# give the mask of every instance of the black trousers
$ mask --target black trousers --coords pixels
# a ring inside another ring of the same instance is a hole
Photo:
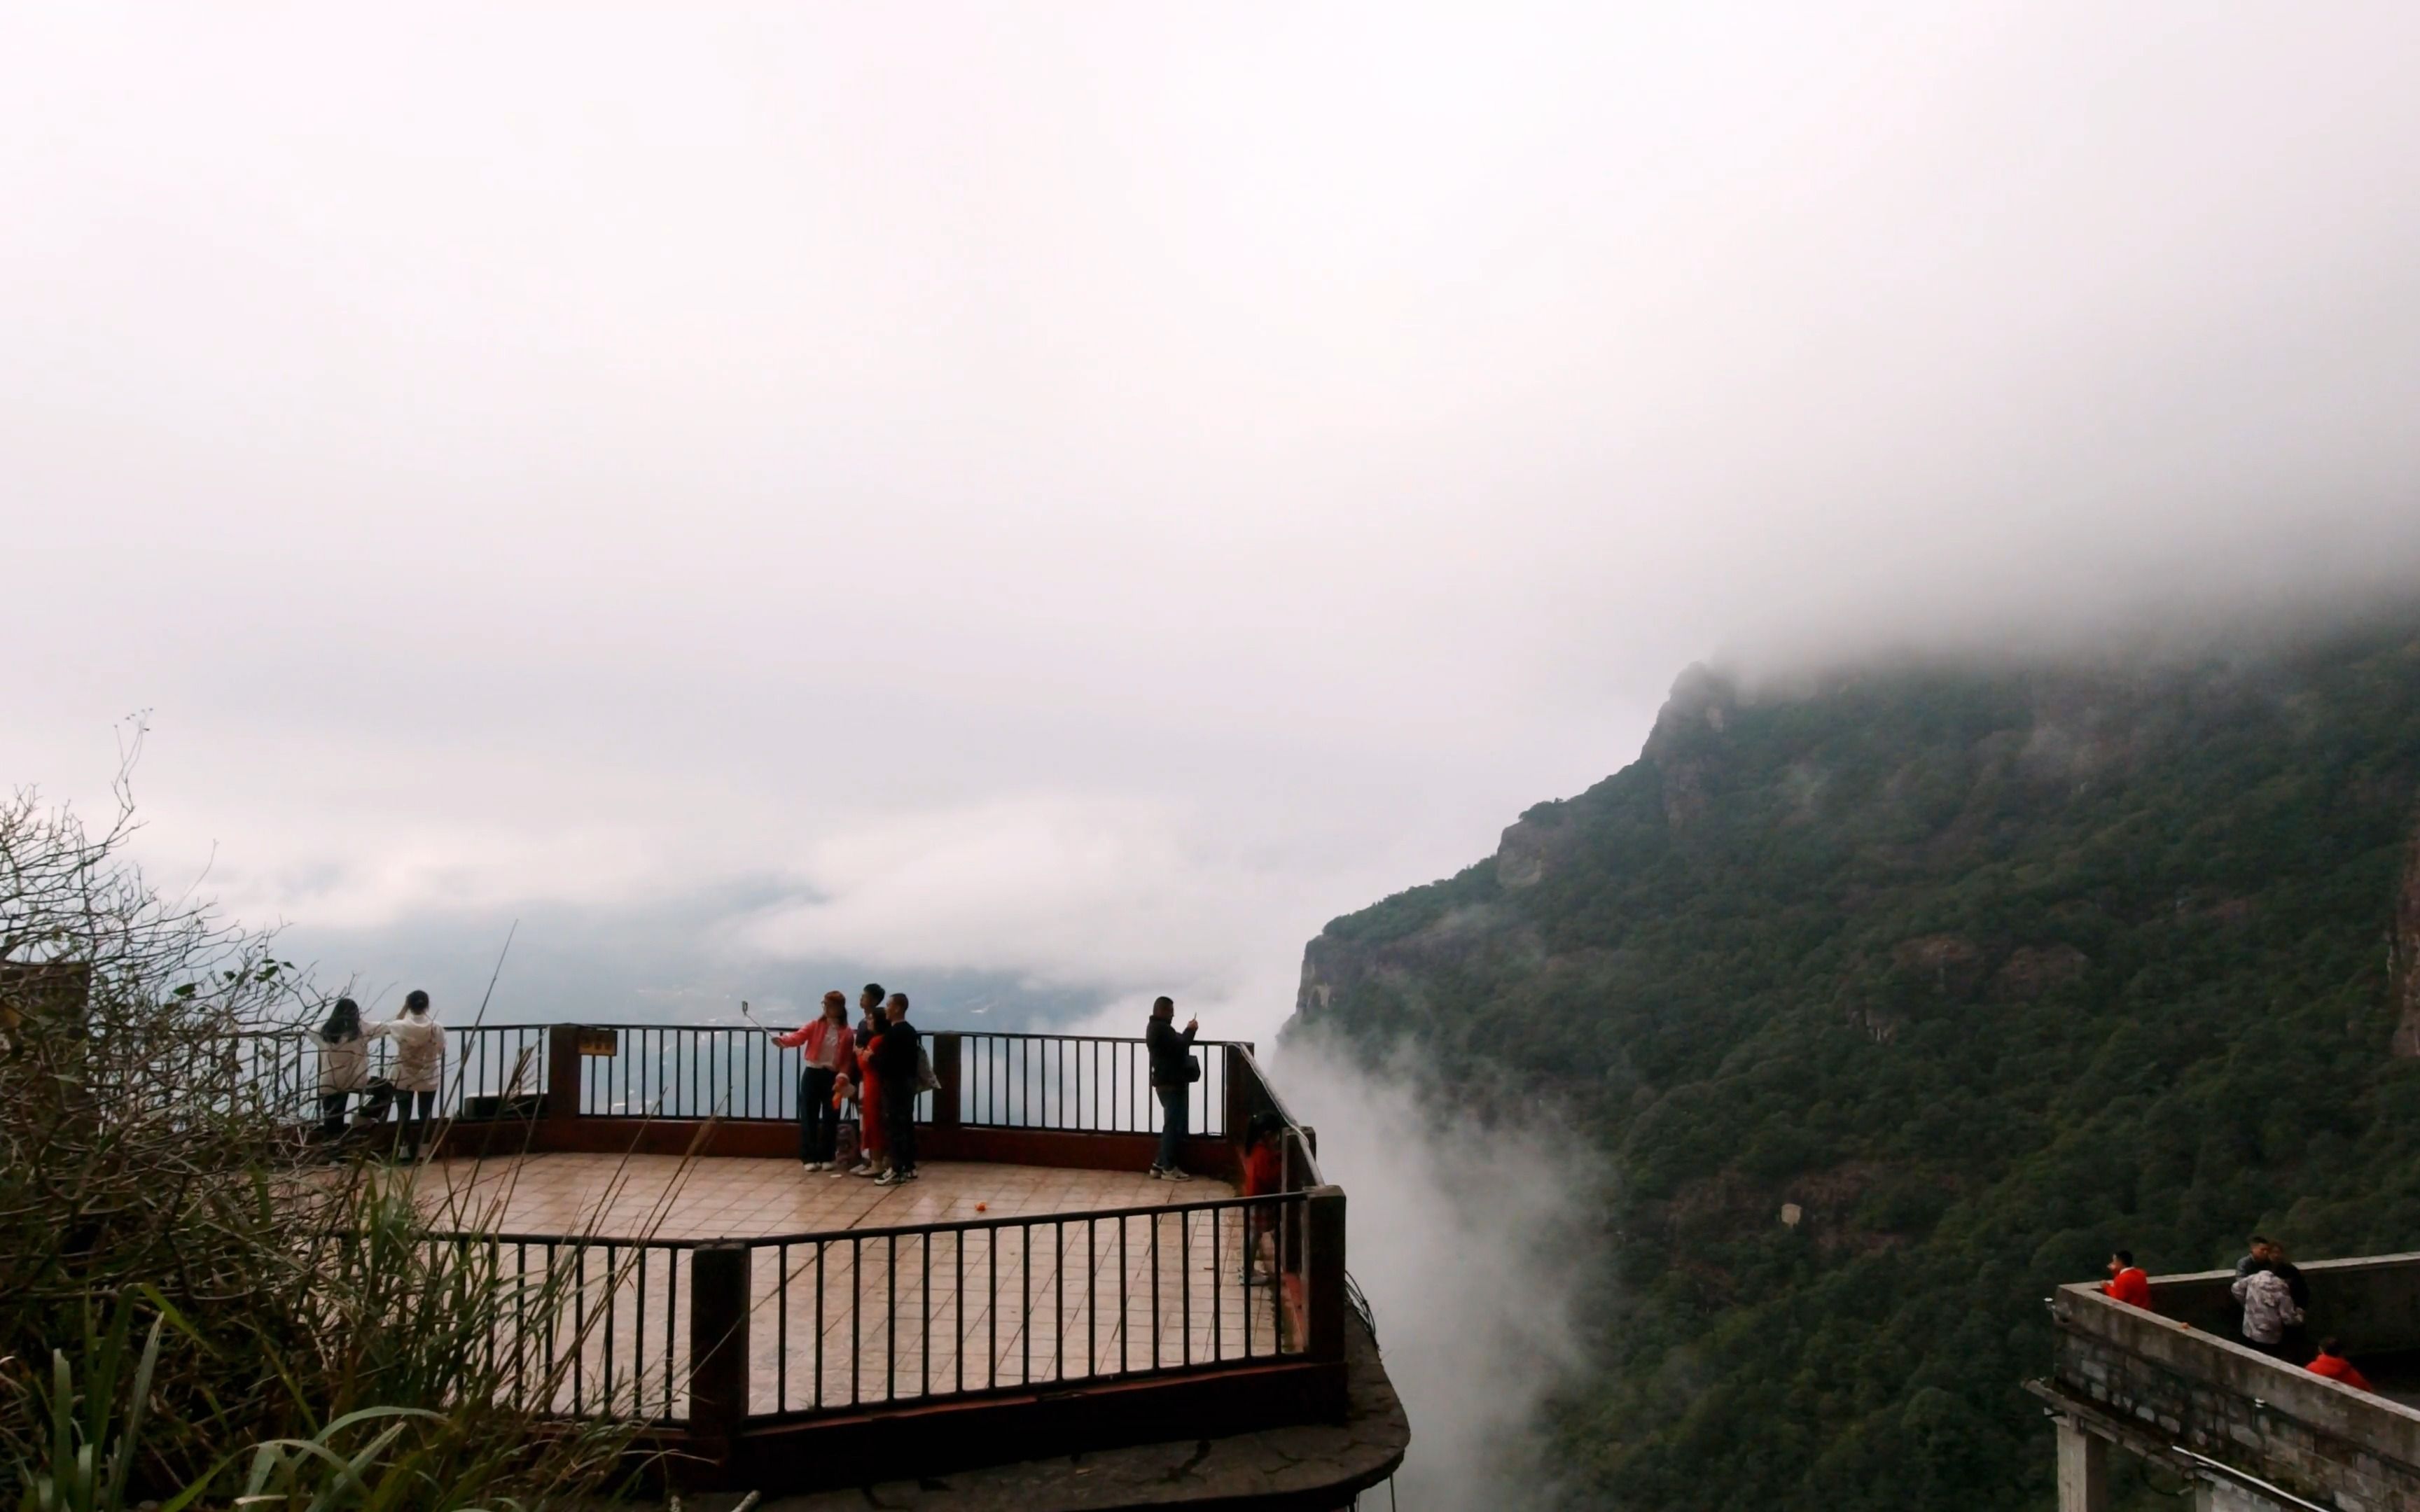
[[[894,1170],[912,1171],[917,1165],[914,1114],[916,1098],[911,1072],[907,1078],[907,1086],[895,1092],[886,1084],[879,1099],[890,1164]]]
[[[834,1159],[840,1113],[832,1099],[836,1072],[829,1067],[805,1066],[800,1072],[799,1114],[801,1163],[829,1163]]]
[[[320,1093],[320,1125],[324,1133],[334,1134],[341,1130],[346,1106],[349,1093],[343,1090]]]
[[[437,1094],[432,1090],[397,1092],[399,1133],[403,1139],[409,1155],[417,1157],[423,1138],[432,1119]],[[417,1106],[417,1119],[412,1117],[415,1102]]]

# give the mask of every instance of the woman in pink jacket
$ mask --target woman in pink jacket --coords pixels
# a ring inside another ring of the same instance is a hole
[[[840,1112],[833,1093],[837,1080],[856,1078],[857,1056],[844,995],[833,990],[823,996],[821,1016],[791,1032],[772,1036],[775,1046],[801,1049],[798,1111],[799,1121],[801,1164],[809,1172],[830,1169],[835,1157]]]

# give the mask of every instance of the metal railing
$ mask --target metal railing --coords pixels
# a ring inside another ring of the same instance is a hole
[[[738,1335],[736,1420],[768,1421],[1303,1359],[1311,1345],[1305,1309],[1308,1193],[1173,1205],[799,1234],[735,1242],[473,1232],[433,1234],[427,1242],[494,1279],[502,1302],[488,1341],[484,1373],[506,1401],[540,1414],[678,1426],[691,1420],[699,1365],[726,1336]]]
[[[1300,1294],[1299,1242],[1287,1242],[1303,1225],[1307,1197],[1298,1194],[790,1236],[745,1242],[752,1259],[750,1415],[778,1417],[1168,1374],[1300,1355],[1307,1346],[1297,1311],[1286,1299]],[[1298,1257],[1288,1286],[1282,1260],[1290,1249]]]
[[[692,1242],[489,1232],[431,1234],[425,1242],[434,1252],[430,1285],[442,1288],[449,1267],[461,1272],[490,1314],[479,1373],[504,1403],[544,1416],[613,1418],[648,1424],[677,1424],[688,1418],[691,1356]]]
[[[925,1038],[945,1082],[941,1093],[918,1094],[916,1120],[937,1122],[945,1095],[965,1127],[1157,1134],[1164,1114],[1150,1080],[1148,1048],[1140,1039],[940,1030]],[[580,1116],[789,1122],[798,1117],[800,1058],[752,1026],[618,1025],[583,1027],[601,1048],[580,1054],[577,1080]],[[555,1025],[495,1025],[450,1028],[437,1110],[440,1117],[477,1116],[515,1092],[533,1097],[549,1086],[549,1041]],[[300,1121],[317,1117],[322,1048],[307,1032],[292,1030],[231,1036],[232,1071],[238,1085]],[[1233,1135],[1229,1085],[1236,1049],[1250,1052],[1248,1041],[1197,1041],[1193,1052],[1203,1072],[1187,1090],[1188,1134],[1215,1137]],[[393,1068],[393,1042],[379,1037],[365,1041],[370,1078],[387,1076]],[[1276,1103],[1255,1076],[1241,1106],[1245,1116]]]
[[[516,1093],[534,1097],[546,1087],[548,1025],[496,1025],[448,1028],[436,1109],[439,1116],[453,1117],[482,1107],[482,1099],[503,1100]],[[299,1122],[318,1118],[323,1047],[307,1030],[247,1031],[230,1037],[228,1054],[233,1084],[266,1106]],[[369,1079],[390,1077],[396,1054],[393,1041],[380,1036],[363,1041]]]
[[[589,1031],[613,1046],[610,1053],[582,1055],[580,1113],[586,1116],[785,1121],[797,1119],[801,1062],[799,1049],[779,1047],[760,1030],[749,1027],[633,1025],[592,1027]],[[933,1094],[919,1093],[915,1119],[920,1124],[934,1121]]]
[[[1344,1271],[1342,1195],[1321,1182],[1313,1134],[1293,1118],[1244,1042],[1200,1041],[1203,1075],[1187,1091],[1194,1134],[1235,1137],[1256,1114],[1276,1114],[1282,1159],[1276,1190],[1199,1201],[726,1240],[469,1231],[433,1235],[502,1298],[485,1365],[498,1390],[533,1412],[668,1427],[712,1443],[753,1423],[804,1422],[828,1414],[1249,1367],[1340,1364],[1354,1293]],[[450,1031],[444,1110],[518,1087],[547,1089],[547,1127],[567,1118],[773,1120],[795,1118],[799,1057],[753,1029],[699,1026],[493,1026]],[[929,1037],[942,1091],[920,1098],[920,1119],[957,1124],[967,1139],[996,1134],[1150,1134],[1158,1127],[1142,1041],[943,1031]],[[240,1049],[263,1089],[316,1112],[317,1045],[289,1034],[256,1038]]]
[[[968,1126],[1091,1132],[1157,1134],[1164,1113],[1150,1080],[1148,1046],[1140,1040],[1106,1037],[985,1032],[958,1034],[959,1119]],[[1187,1089],[1188,1128],[1191,1134],[1226,1135],[1228,1047],[1239,1041],[1196,1041],[1194,1054],[1203,1072]]]

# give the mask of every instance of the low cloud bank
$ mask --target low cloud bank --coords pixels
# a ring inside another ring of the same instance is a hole
[[[1402,1057],[1368,1072],[1323,1036],[1295,1032],[1271,1054],[1271,1072],[1296,1116],[1317,1128],[1322,1173],[1347,1190],[1349,1268],[1371,1302],[1387,1369],[1408,1412],[1414,1439],[1396,1485],[1398,1505],[1421,1512],[1466,1508],[1541,1508],[1553,1504],[1559,1470],[1548,1440],[1545,1404],[1585,1368],[1587,1303],[1608,1275],[1600,1221],[1606,1174],[1585,1141],[1547,1118],[1457,1098],[1428,1068]]]

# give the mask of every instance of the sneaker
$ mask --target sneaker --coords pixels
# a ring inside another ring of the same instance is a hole
[[[913,1177],[896,1170],[888,1170],[876,1179],[876,1184],[882,1186],[892,1186],[903,1184]]]
[[[1174,1182],[1189,1181],[1192,1178],[1189,1174],[1177,1167],[1171,1166],[1162,1168],[1158,1173],[1159,1179]]]
[[[902,1180],[915,1180],[921,1179],[921,1171],[914,1167],[909,1167],[902,1175]]]
[[[1163,1178],[1163,1167],[1155,1164],[1148,1167],[1147,1174],[1148,1178],[1154,1180],[1159,1180]]]
[[[848,1174],[856,1177],[878,1179],[886,1173],[880,1168],[867,1162],[853,1167]]]

